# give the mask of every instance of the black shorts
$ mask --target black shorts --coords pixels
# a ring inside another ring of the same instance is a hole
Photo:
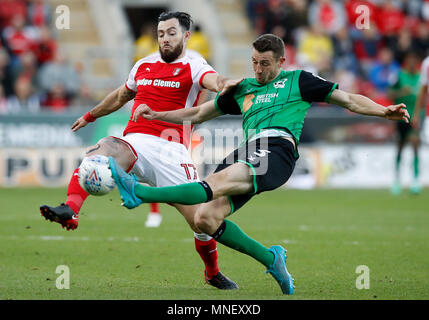
[[[420,133],[419,129],[414,129],[416,128],[412,127],[410,123],[407,123],[403,121],[397,121],[396,124],[399,140],[400,141],[404,142],[403,141],[407,139],[411,136],[416,136],[418,137]],[[423,124],[423,121],[420,122],[420,128]]]
[[[403,121],[397,121],[396,125],[400,140],[405,140],[411,132],[413,129],[411,125],[410,124]]]
[[[280,137],[270,137],[255,140],[240,147],[225,158],[220,165],[216,168],[215,172],[218,172],[237,162],[241,162],[246,164],[253,170],[253,180],[254,190],[248,194],[236,195],[228,196],[231,207],[231,214],[239,209],[255,195],[265,191],[273,190],[285,184],[290,177],[294,169],[296,160],[294,144],[290,141]]]

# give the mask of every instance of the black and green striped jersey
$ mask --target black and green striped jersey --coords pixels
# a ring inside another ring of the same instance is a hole
[[[338,88],[338,84],[330,82],[303,70],[287,71],[282,70],[276,78],[267,84],[262,85],[257,82],[255,78],[246,78],[232,90],[223,95],[218,94],[215,100],[215,107],[223,114],[243,114],[243,119],[244,141],[252,140],[258,137],[265,132],[270,131],[269,136],[280,136],[284,134],[291,134],[298,145],[305,117],[312,102],[326,102],[331,95],[334,89]]]

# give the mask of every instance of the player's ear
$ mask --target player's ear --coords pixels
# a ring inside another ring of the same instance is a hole
[[[283,55],[282,57],[280,57],[279,61],[281,66],[282,65],[285,63],[286,59]]]
[[[191,32],[189,31],[185,31],[185,39],[184,37],[185,41],[186,43],[189,39],[191,35]]]

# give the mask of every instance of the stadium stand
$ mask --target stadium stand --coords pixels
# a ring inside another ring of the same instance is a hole
[[[349,0],[345,1],[329,0],[270,0],[266,1],[254,0],[246,0],[246,13],[257,34],[266,33],[274,33],[282,37],[286,43],[289,62],[296,67],[314,71],[329,80],[338,82],[345,77],[353,80],[354,84],[348,87],[385,105],[391,103],[386,94],[387,87],[392,84],[400,67],[404,54],[408,50],[416,51],[423,57],[427,54],[429,47],[429,20],[426,12],[429,8],[429,1],[423,0],[399,1],[367,0]],[[356,27],[359,14],[355,9],[364,4],[368,9],[370,20],[370,29],[360,29]]]

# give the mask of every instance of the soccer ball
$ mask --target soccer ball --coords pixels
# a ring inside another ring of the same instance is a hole
[[[87,192],[92,195],[99,196],[104,195],[108,193],[114,189],[116,185],[109,168],[109,161],[108,157],[101,155],[92,155],[84,158],[79,168],[78,178],[80,186]]]

